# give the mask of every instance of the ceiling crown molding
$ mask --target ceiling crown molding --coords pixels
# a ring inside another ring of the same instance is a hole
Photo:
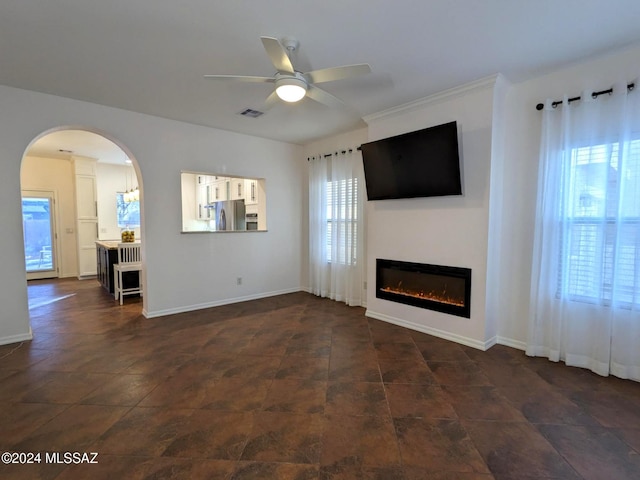
[[[465,95],[472,91],[477,91],[495,87],[497,80],[503,75],[499,74],[495,74],[460,86],[445,90],[429,96],[375,113],[362,117],[367,124],[383,119],[403,114],[420,108],[447,100]]]

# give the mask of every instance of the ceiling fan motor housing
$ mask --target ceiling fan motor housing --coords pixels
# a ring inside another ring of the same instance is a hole
[[[308,88],[308,83],[298,71],[293,74],[289,74],[277,73],[275,82],[277,95],[283,100],[287,102],[296,102],[304,97]]]
[[[282,46],[286,49],[289,54],[290,54],[296,51],[299,45],[299,41],[292,37],[284,37],[281,41]]]

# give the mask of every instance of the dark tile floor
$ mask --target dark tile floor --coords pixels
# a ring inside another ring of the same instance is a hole
[[[29,285],[34,341],[0,347],[0,451],[42,453],[41,464],[0,465],[1,479],[323,479],[437,480],[640,479],[640,384],[594,374],[544,360],[528,358],[522,352],[499,345],[483,352],[364,317],[364,310],[303,293],[297,293],[154,319],[142,318],[140,300],[129,298],[122,308],[93,281],[60,280]],[[46,463],[45,452],[98,452],[97,464]]]

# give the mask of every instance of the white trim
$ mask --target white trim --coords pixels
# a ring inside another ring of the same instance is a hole
[[[472,338],[466,337],[408,321],[377,312],[366,310],[365,316],[383,321],[441,338],[448,340],[474,348],[485,351],[491,347],[496,343],[496,337],[483,342]]]
[[[79,280],[86,280],[97,279],[97,274],[87,274],[83,275],[72,275]]]
[[[472,91],[485,89],[494,87],[497,80],[500,75],[496,74],[459,86],[407,103],[378,112],[363,117],[363,120],[368,124],[372,122],[407,113],[407,112],[445,101],[457,97],[462,96]]]
[[[26,272],[27,280],[49,279],[54,278],[60,278],[61,268],[61,254],[60,239],[62,238],[59,231],[59,225],[61,225],[58,192],[57,188],[21,188],[21,209],[22,207],[22,198],[27,197],[45,198],[51,200],[53,204],[51,207],[53,215],[50,214],[51,232],[51,244],[53,258],[52,262],[54,269],[46,271],[34,270],[36,271]]]
[[[0,345],[4,345],[9,344],[32,340],[33,336],[31,326],[28,333],[21,334],[4,337],[0,338]]]
[[[301,287],[294,288],[277,291],[262,293],[240,297],[231,298],[210,302],[173,308],[151,312],[143,309],[142,313],[145,318],[155,318],[175,314],[198,310],[216,307],[225,305],[270,297],[280,295],[304,291]]]
[[[516,340],[504,337],[498,336],[497,339],[497,343],[501,345],[507,346],[513,348],[523,351],[527,350],[526,349],[526,342]]]

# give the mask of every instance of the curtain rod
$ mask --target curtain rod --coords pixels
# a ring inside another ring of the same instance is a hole
[[[336,151],[335,153],[331,153],[323,154],[318,156],[308,157],[307,160],[308,161],[323,157],[324,158],[331,157],[332,155],[336,155],[336,156],[340,154],[345,155],[346,153],[350,153],[353,152],[353,148],[348,148],[350,149],[345,149]],[[360,150],[360,147],[357,147],[357,150]]]
[[[609,89],[596,92],[592,92],[591,96],[595,100],[599,95],[610,94],[613,92],[613,88],[609,88]],[[551,102],[552,109],[556,107],[564,102],[561,100]],[[569,103],[580,100],[582,96],[575,96],[567,100]],[[630,91],[634,90],[635,84],[630,82],[627,86],[627,90]],[[536,110],[541,111],[544,107],[544,103],[538,103],[536,106]]]

